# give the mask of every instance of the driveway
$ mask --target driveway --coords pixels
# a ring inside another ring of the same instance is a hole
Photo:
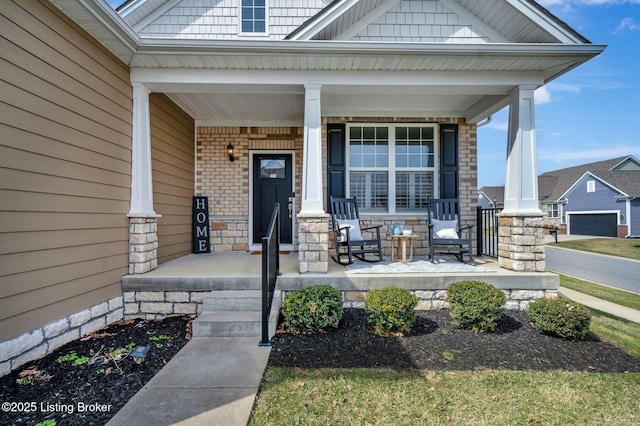
[[[640,294],[640,261],[631,260],[615,257],[555,247],[551,244],[545,246],[546,254],[546,268],[556,272],[630,291]]]

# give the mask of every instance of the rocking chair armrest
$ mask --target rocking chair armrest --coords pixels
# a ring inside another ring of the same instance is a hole
[[[371,226],[361,227],[361,230],[367,230],[379,228],[378,229],[383,225],[373,225]]]
[[[472,229],[474,225],[470,224],[466,224],[466,225],[461,226],[460,233],[464,232],[465,230],[469,239],[471,237]]]

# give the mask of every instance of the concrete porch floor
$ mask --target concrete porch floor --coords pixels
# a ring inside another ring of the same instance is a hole
[[[278,289],[291,290],[314,284],[329,284],[342,290],[364,291],[393,285],[412,290],[435,290],[444,289],[453,282],[470,279],[485,281],[501,289],[532,290],[536,289],[557,290],[559,286],[558,276],[552,273],[516,272],[503,269],[499,267],[496,259],[486,257],[476,258],[476,264],[487,270],[483,272],[375,274],[350,273],[345,267],[330,260],[328,273],[306,273],[302,274],[298,272],[298,252],[292,252],[280,256],[281,275],[278,279]],[[191,254],[160,264],[154,271],[139,275],[128,275],[123,277],[122,282],[123,291],[201,291],[255,289],[261,289],[261,255],[247,252],[224,252],[226,253]]]

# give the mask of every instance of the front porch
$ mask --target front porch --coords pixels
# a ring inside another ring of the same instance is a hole
[[[330,261],[328,273],[299,273],[298,252],[281,255],[281,274],[276,285],[283,293],[314,284],[328,284],[342,290],[345,307],[362,307],[365,294],[369,290],[392,286],[403,287],[419,296],[419,309],[439,309],[445,307],[446,287],[452,283],[462,280],[480,280],[491,284],[504,291],[507,297],[506,309],[524,309],[531,300],[558,295],[559,280],[556,274],[541,272],[516,272],[499,267],[497,260],[485,257],[478,258],[475,263],[484,270],[476,272],[449,272],[374,274],[349,272],[345,267]],[[152,318],[169,314],[201,314],[205,295],[213,291],[228,290],[261,290],[261,255],[248,252],[226,252],[228,253],[192,254],[160,264],[157,269],[146,273],[123,276],[122,283],[126,317],[141,317]]]

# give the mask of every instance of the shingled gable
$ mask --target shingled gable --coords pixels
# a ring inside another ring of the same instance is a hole
[[[469,0],[440,0],[428,2],[433,11],[448,12],[458,15],[459,21],[445,23],[451,26],[463,26],[472,32],[484,34],[483,38],[488,42],[501,43],[590,43],[587,39],[535,1],[529,0],[520,1],[486,0],[479,1]],[[414,6],[416,2],[397,0],[335,0],[286,37],[289,40],[347,40],[352,39],[370,24],[388,26],[401,23],[410,39],[423,39],[432,34],[407,29],[429,22],[397,22],[393,16],[386,20],[386,13],[401,12],[410,13],[420,10]],[[387,34],[388,38],[400,34]]]

